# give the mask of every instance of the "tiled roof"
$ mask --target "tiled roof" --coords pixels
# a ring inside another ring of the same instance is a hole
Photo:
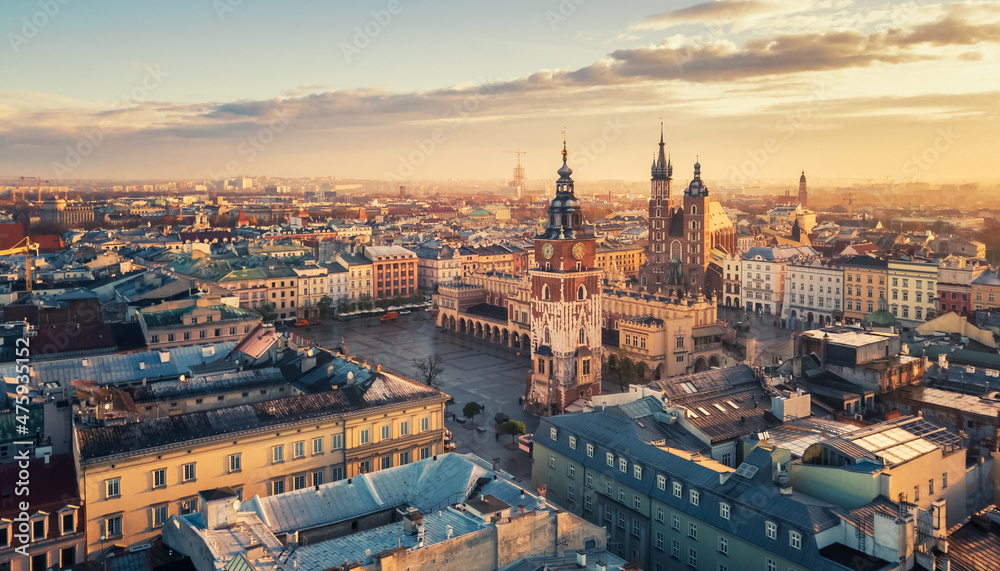
[[[948,538],[948,552],[946,556],[951,562],[951,571],[976,571],[1000,569],[1000,526],[977,515],[973,516],[973,520],[951,529]]]

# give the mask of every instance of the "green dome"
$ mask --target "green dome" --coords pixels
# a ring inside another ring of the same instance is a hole
[[[883,297],[879,297],[878,309],[870,314],[863,320],[863,324],[875,327],[879,327],[883,328],[894,327],[898,328],[900,325],[897,319],[888,308],[887,300]]]

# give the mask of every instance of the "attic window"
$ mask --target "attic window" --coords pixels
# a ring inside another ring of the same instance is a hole
[[[727,412],[725,408],[720,405],[716,403],[714,403],[713,406],[721,412],[725,413],[726,412]]]
[[[729,400],[727,400],[726,403],[732,407],[734,409],[739,409],[739,408],[733,401]]]
[[[710,416],[710,415],[709,411],[702,407],[697,407],[697,409],[702,415],[706,416]]]

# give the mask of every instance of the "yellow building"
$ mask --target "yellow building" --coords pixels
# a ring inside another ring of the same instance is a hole
[[[844,283],[845,293],[844,318],[847,323],[860,322],[868,315],[878,309],[878,299],[887,297],[887,288],[888,264],[887,260],[863,256],[856,256],[849,259],[844,265]]]
[[[240,498],[271,495],[349,477],[360,472],[405,464],[443,452],[443,414],[448,395],[412,380],[372,370],[340,357],[315,369],[332,367],[333,377],[344,376],[344,384],[334,390],[115,425],[75,427],[75,449],[79,485],[86,507],[86,547],[91,560],[104,549],[145,544],[160,534],[160,528],[169,516],[198,511],[198,492],[223,487],[232,487]]]
[[[623,274],[627,277],[637,277],[639,268],[646,262],[646,248],[640,245],[618,246],[610,246],[605,243],[600,243],[596,249],[596,266],[606,272],[619,273]]]
[[[972,294],[972,303],[975,310],[995,308],[999,306],[998,301],[1000,298],[1000,276],[995,273],[989,272],[983,274],[971,282]]]

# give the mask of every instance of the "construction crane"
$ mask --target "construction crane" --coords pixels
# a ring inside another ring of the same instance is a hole
[[[853,211],[854,197],[854,193],[848,193],[846,198],[844,199],[848,204],[849,215],[848,218],[853,220]]]
[[[37,255],[39,247],[37,243],[33,243],[29,237],[25,237],[13,247],[4,250],[0,250],[0,256],[23,254],[25,255],[25,273],[26,291],[30,294],[32,290],[33,281],[32,276],[32,268],[33,264],[32,251]]]
[[[51,181],[44,181],[38,177],[25,177],[23,175],[20,179],[20,189],[21,193],[22,201],[26,201],[26,197],[25,182],[26,179],[30,180],[32,179],[36,180],[37,184],[38,201],[41,202],[42,198],[41,184],[44,182],[47,184]]]

